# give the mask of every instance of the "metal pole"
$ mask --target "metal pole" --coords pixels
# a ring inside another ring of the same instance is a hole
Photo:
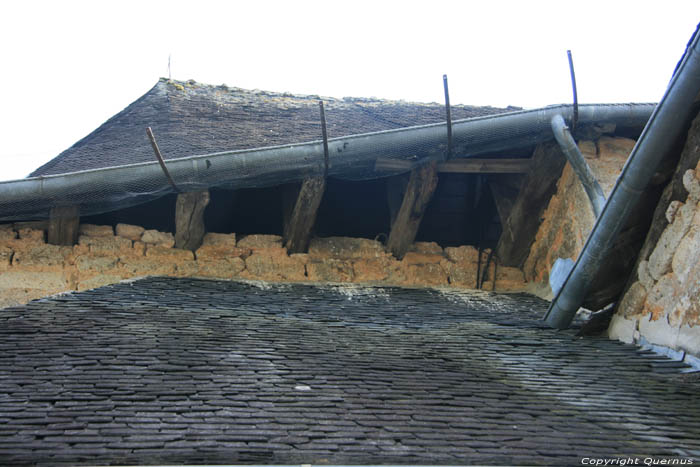
[[[170,175],[160,151],[157,144],[153,133],[150,127],[147,127],[146,132],[149,138],[157,159],[161,167],[170,184],[172,185],[176,192],[180,192],[174,181]]]
[[[447,129],[447,135],[448,145],[447,154],[445,160],[450,159],[453,155],[453,145],[452,128],[451,109],[450,105],[448,83],[447,77],[446,73],[443,77],[444,90],[445,100],[446,113]]]
[[[573,91],[573,119],[571,128],[571,132],[575,133],[578,120],[578,105],[577,88],[574,69],[573,61],[572,57],[571,50],[567,50],[568,59],[571,78]]]
[[[328,143],[326,122],[324,106],[323,101],[319,101],[322,133],[323,142],[324,158],[324,177],[327,176],[329,167],[329,154]]]

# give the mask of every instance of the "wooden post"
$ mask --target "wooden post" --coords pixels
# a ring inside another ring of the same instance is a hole
[[[436,162],[434,161],[427,165],[412,171],[403,199],[401,206],[395,220],[392,225],[390,234],[387,243],[387,247],[397,259],[402,259],[414,241],[427,206],[438,184]]]
[[[62,206],[60,207],[55,207],[50,210],[50,219],[48,225],[48,230],[47,239],[49,244],[58,245],[64,245],[71,246],[77,243],[79,228],[79,206]]]
[[[502,226],[503,230],[496,249],[496,254],[501,264],[506,266],[521,267],[526,259],[541,222],[541,216],[556,190],[556,186],[567,160],[556,143],[550,142],[539,145],[535,150],[529,172],[525,176],[522,187],[514,204],[507,220]]]
[[[311,237],[311,233],[325,189],[325,176],[316,176],[305,179],[300,188],[289,220],[285,223],[284,230],[284,235],[285,245],[289,253],[303,253],[307,251]]]
[[[178,194],[176,203],[175,214],[175,222],[176,226],[175,239],[175,247],[194,251],[201,246],[203,238],[206,232],[204,222],[204,211],[210,200],[210,195],[208,190],[203,191],[182,193]]]
[[[386,179],[387,200],[390,216],[390,226],[394,224],[402,203],[409,180],[410,172],[408,173],[402,174],[390,177]]]
[[[501,174],[497,175],[489,175],[487,179],[489,187],[497,209],[500,221],[502,226],[506,225],[516,199],[522,185],[522,176],[515,174]]]

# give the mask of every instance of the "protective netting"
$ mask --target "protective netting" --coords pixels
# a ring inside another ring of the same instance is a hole
[[[151,162],[25,179],[0,183],[0,221],[47,219],[53,206],[79,206],[80,215],[85,216],[121,209],[150,201],[176,191],[166,178],[158,163]],[[311,175],[324,173],[324,150],[321,140],[309,143],[226,152],[188,157],[166,161],[169,171],[179,191],[193,191],[216,187],[234,189],[271,186],[300,181]],[[445,157],[447,149],[447,126],[443,123],[330,139],[328,176],[348,180],[365,180],[391,176],[408,171],[431,160],[440,160]],[[453,156],[457,158],[471,157],[530,146],[553,138],[550,120],[555,115],[571,116],[571,106],[553,106],[547,108],[453,121]],[[654,104],[580,105],[578,126],[610,123],[629,128],[642,128],[653,110]]]

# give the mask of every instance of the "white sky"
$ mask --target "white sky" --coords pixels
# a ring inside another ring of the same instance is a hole
[[[349,96],[443,102],[442,75],[448,73],[451,103],[482,105],[535,107],[572,101],[566,49],[573,52],[580,102],[657,102],[700,18],[700,0],[634,1],[439,1],[226,1],[60,1],[15,1],[3,3],[0,19],[0,180],[21,178],[83,137],[146,92],[167,72],[170,54],[172,78],[248,88],[338,97]]]

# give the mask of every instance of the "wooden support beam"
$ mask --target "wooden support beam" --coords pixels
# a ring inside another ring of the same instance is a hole
[[[387,200],[390,216],[390,226],[394,224],[402,203],[403,199],[409,180],[410,174],[406,173],[390,177],[386,179],[386,184]]]
[[[480,159],[474,158],[461,158],[439,163],[437,165],[437,172],[444,173],[527,173],[531,164],[531,159],[523,158]],[[378,158],[375,163],[375,171],[398,172],[412,170],[415,163],[411,161],[385,158]]]
[[[522,186],[523,175],[519,174],[502,174],[500,175],[489,175],[487,181],[498,212],[501,225],[505,225],[509,217],[518,195]]]
[[[194,251],[201,246],[206,231],[204,223],[204,215],[205,209],[210,200],[210,195],[208,190],[203,191],[182,193],[178,194],[176,203],[175,214],[175,222],[176,226],[175,239],[175,247],[178,248]]]
[[[503,230],[496,249],[496,255],[501,264],[506,266],[521,267],[528,254],[542,220],[541,216],[556,190],[556,186],[567,160],[556,143],[548,142],[538,146],[533,154],[531,166],[523,181],[523,185],[506,222],[502,225]]]
[[[50,218],[48,226],[47,240],[49,244],[58,245],[66,245],[71,246],[77,243],[78,239],[79,225],[79,206],[63,206],[61,207],[55,207],[50,210]]]
[[[285,246],[290,254],[295,253],[303,253],[308,250],[311,234],[325,189],[325,176],[316,176],[305,179],[301,185],[290,217],[284,226],[284,234]]]
[[[403,199],[401,206],[395,220],[392,224],[391,231],[387,243],[387,247],[397,259],[402,259],[414,241],[427,206],[438,184],[436,161],[412,171]]]

